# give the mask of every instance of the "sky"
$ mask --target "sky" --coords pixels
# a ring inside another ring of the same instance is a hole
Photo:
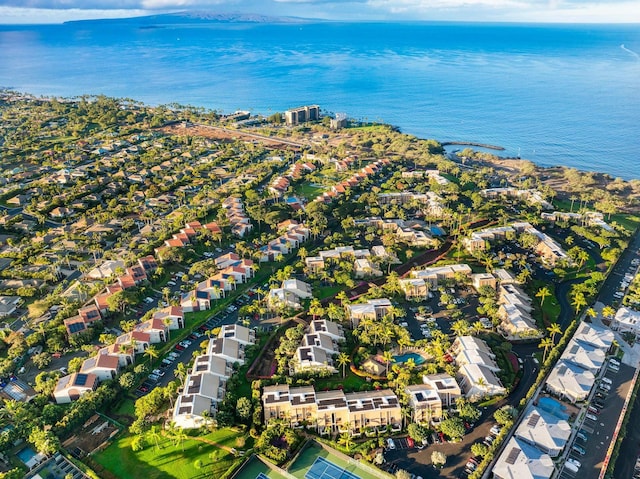
[[[280,16],[290,16],[336,20],[365,21],[423,20],[428,21],[479,21],[502,22],[583,23],[640,23],[640,0],[0,0],[0,24],[58,23],[69,20],[128,17],[191,10],[203,10],[215,13],[249,13]]]

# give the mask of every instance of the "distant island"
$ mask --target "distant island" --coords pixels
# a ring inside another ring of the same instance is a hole
[[[269,16],[260,14],[242,13],[216,13],[208,11],[185,11],[172,13],[124,18],[79,20],[70,21],[64,23],[74,24],[102,22],[134,25],[138,24],[147,26],[154,25],[163,25],[219,23],[238,23],[291,24],[326,21],[324,20],[308,19],[296,17],[282,16]]]

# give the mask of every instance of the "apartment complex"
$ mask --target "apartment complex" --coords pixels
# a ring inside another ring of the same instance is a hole
[[[451,348],[451,354],[458,368],[458,381],[466,397],[471,401],[475,401],[487,396],[504,395],[507,391],[496,374],[500,370],[495,361],[495,356],[484,340],[469,336],[459,336],[454,342]]]
[[[255,343],[255,331],[239,325],[226,325],[220,331],[218,337],[210,340],[208,345],[206,354],[197,356],[191,369],[185,379],[184,385],[175,403],[172,418],[177,426],[183,428],[197,428],[205,425],[207,421],[215,416],[218,405],[224,398],[226,382],[233,372],[233,363],[244,364],[244,347]]]
[[[354,436],[359,436],[370,431],[383,431],[389,428],[399,432],[402,428],[402,418],[401,407],[397,397],[391,390],[364,391],[345,394],[342,390],[316,391],[311,386],[293,387],[287,385],[265,386],[262,396],[265,424],[274,419],[284,419],[290,422],[291,426],[298,428],[306,425],[315,428],[322,436],[337,433],[349,433]]]
[[[285,113],[285,120],[287,125],[292,126],[307,122],[319,120],[320,118],[320,107],[317,105],[311,105],[307,106],[303,106],[288,110]]]

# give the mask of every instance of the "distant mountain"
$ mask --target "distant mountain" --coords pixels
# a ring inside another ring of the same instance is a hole
[[[205,11],[186,11],[180,12],[127,18],[107,19],[79,20],[65,23],[72,23],[103,22],[136,25],[147,27],[167,25],[209,23],[302,23],[322,21],[323,20],[308,19],[293,17],[280,17],[257,14],[233,13],[217,13]]]

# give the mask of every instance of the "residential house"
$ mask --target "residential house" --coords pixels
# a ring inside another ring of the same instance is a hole
[[[67,404],[80,398],[80,397],[88,392],[93,391],[97,388],[98,382],[97,376],[93,374],[75,373],[60,378],[57,382],[53,394],[55,400],[57,404]]]
[[[174,330],[184,328],[185,324],[184,319],[184,313],[182,308],[178,306],[169,306],[167,307],[155,312],[153,315],[153,319],[161,320],[163,323],[167,320],[169,330]]]
[[[571,427],[567,421],[535,407],[531,407],[519,425],[515,432],[515,437],[535,447],[551,457],[558,457],[566,445],[571,435]]]
[[[19,296],[0,296],[0,317],[6,317],[14,314],[23,299]]]
[[[301,300],[311,298],[312,296],[311,286],[307,283],[296,279],[290,279],[282,282],[281,287],[269,290],[268,303],[270,307],[276,309],[282,306],[294,309],[302,309]]]
[[[549,479],[555,474],[555,467],[552,458],[538,449],[520,440],[515,437],[511,437],[504,448],[502,453],[498,458],[492,469],[493,479]]]
[[[241,365],[244,364],[245,358],[244,346],[236,340],[222,337],[210,339],[207,349],[207,354],[223,358],[228,362],[232,364],[237,363]]]
[[[98,354],[89,358],[84,361],[79,372],[85,374],[92,374],[97,377],[98,381],[114,380],[120,369],[120,362],[118,357],[105,354]]]
[[[610,327],[613,330],[622,333],[630,333],[637,337],[640,336],[640,312],[626,307],[620,307],[617,311],[611,322]]]
[[[400,279],[399,282],[400,288],[404,291],[406,300],[414,300],[412,299],[424,300],[428,299],[429,291],[429,286],[427,282],[423,279],[419,278],[409,278],[407,279]]]
[[[221,338],[232,339],[244,346],[255,344],[256,337],[255,334],[255,330],[236,324],[229,325],[223,325],[220,330],[218,337]]]
[[[546,390],[559,397],[567,400],[573,403],[584,400],[588,397],[589,393],[595,382],[595,377],[592,372],[579,366],[574,363],[561,358],[556,364],[549,375],[546,382]]]

